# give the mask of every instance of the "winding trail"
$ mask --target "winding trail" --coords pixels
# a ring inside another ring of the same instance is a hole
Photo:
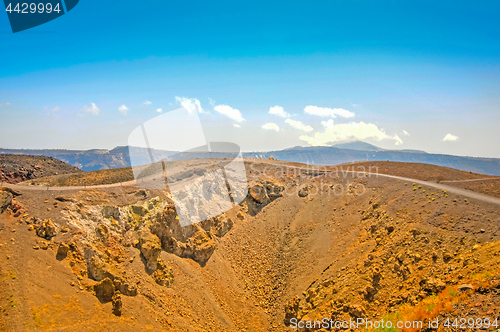
[[[370,176],[383,177],[427,186],[447,191],[447,192],[456,194],[473,199],[488,203],[500,205],[500,198],[495,197],[448,185],[442,183],[438,183],[415,179],[391,175],[385,174],[365,172]],[[38,186],[19,185],[2,183],[1,186],[10,188],[14,190],[28,190],[51,191],[76,191],[90,189],[96,189],[109,188],[124,187],[137,186],[135,179],[130,181],[112,184],[91,186],[58,187]],[[292,168],[309,171],[313,171],[315,169],[292,166],[287,166],[288,168]],[[342,172],[344,176],[349,173],[360,173],[357,171],[346,170]],[[445,181],[448,182],[455,182],[476,181],[476,178],[472,180]],[[317,173],[319,175],[324,175],[327,171],[322,170]],[[497,178],[486,178],[489,179],[499,179]],[[477,179],[478,181],[487,179]]]
[[[494,178],[489,178],[475,179],[457,180],[451,180],[441,181],[441,183],[447,182],[448,183],[452,183],[469,182],[479,181],[492,180],[500,180],[499,176]]]
[[[500,205],[500,198],[498,198],[468,190],[440,183],[431,182],[402,177],[384,174],[378,174],[379,176],[396,179],[404,181],[432,187],[463,196],[470,198],[479,200],[484,202],[496,204]]]

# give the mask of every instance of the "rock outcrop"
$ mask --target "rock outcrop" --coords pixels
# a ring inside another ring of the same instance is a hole
[[[122,314],[122,302],[121,295],[119,291],[116,291],[112,297],[112,310],[113,314],[117,316],[121,316]]]
[[[421,286],[424,291],[430,294],[436,294],[440,292],[444,289],[446,288],[446,284],[442,281],[440,279],[434,278],[428,278],[430,279],[425,279],[420,282]]]
[[[1,190],[3,191],[0,191],[0,213],[3,213],[12,203],[13,195],[9,192],[5,191]]]
[[[52,221],[51,219],[47,219],[40,222],[35,225],[36,233],[38,236],[46,239],[49,240],[58,234],[58,230],[56,226]]]
[[[157,236],[161,242],[161,247],[166,251],[174,254],[180,257],[190,258],[203,265],[210,257],[215,249],[215,243],[212,239],[212,235],[204,229],[213,230],[220,235],[228,231],[232,225],[232,221],[219,216],[203,223],[196,224],[181,228],[180,223],[172,206],[162,212],[157,214],[156,220],[151,227],[151,232]],[[202,228],[204,225],[205,229]]]
[[[172,284],[174,277],[173,273],[171,268],[166,265],[161,258],[158,258],[157,263],[157,267],[154,273],[153,274],[153,278],[157,284],[164,286],[169,286]]]
[[[115,290],[113,282],[108,278],[106,278],[93,286],[96,297],[103,303],[106,303],[112,301]]]
[[[250,195],[257,203],[262,204],[267,204],[271,201],[270,200],[269,196],[267,195],[267,191],[263,184],[259,183],[257,183],[251,187],[249,191]]]
[[[157,261],[162,249],[160,241],[158,237],[150,232],[149,229],[145,228],[141,232],[139,236],[138,245],[139,250],[140,250],[142,255],[146,262],[146,266],[149,271],[154,272],[157,267]]]

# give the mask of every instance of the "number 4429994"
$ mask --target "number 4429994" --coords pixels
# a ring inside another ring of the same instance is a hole
[[[27,14],[32,13],[30,14],[39,13],[48,13],[55,12],[59,13],[61,10],[58,3],[54,6],[50,3],[28,3],[17,3],[13,9],[10,2],[6,8],[6,11],[10,13],[14,12],[19,13]]]
[[[457,318],[453,320],[448,319],[444,322],[443,326],[448,328],[469,329],[473,329],[488,328],[492,327],[496,328],[499,326],[497,318],[493,322],[488,318],[475,318],[477,319],[471,318],[467,319],[463,318]]]

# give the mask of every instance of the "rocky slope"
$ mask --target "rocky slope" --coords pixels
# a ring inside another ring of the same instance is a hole
[[[47,149],[43,150],[29,149],[0,149],[0,154],[7,154],[30,155],[43,156],[55,158],[71,165],[85,171],[92,171],[126,167],[130,165],[130,152],[128,147],[124,146],[119,146],[111,150],[103,149],[81,150]],[[173,154],[173,152],[150,149],[154,156],[159,160],[163,159]],[[146,149],[138,148],[133,148],[139,155],[145,155]],[[151,162],[147,158],[144,163]]]
[[[134,187],[118,187],[77,191],[1,191],[0,256],[2,260],[0,286],[1,326],[4,330],[21,331],[51,330],[78,331],[108,330],[115,331],[160,330],[183,331],[289,331],[292,320],[370,318],[427,320],[436,317],[483,315],[493,319],[498,316],[499,301],[500,219],[499,206],[410,183],[358,174],[354,176],[323,175],[314,171],[288,171],[281,162],[270,162],[248,165],[249,193],[244,202],[223,214],[197,224],[181,228],[169,193],[161,190],[147,190]]]
[[[78,173],[83,171],[54,158],[41,156],[19,155],[0,155],[0,182],[13,183],[17,183],[31,180],[43,177],[47,177],[60,174]]]

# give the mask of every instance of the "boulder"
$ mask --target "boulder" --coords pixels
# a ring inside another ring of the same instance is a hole
[[[146,262],[146,266],[148,270],[152,272],[156,270],[157,266],[157,260],[161,252],[162,248],[161,243],[158,237],[150,232],[149,229],[145,229],[140,233],[139,241],[138,245],[142,255]]]
[[[100,302],[105,303],[112,301],[113,296],[115,292],[115,290],[113,282],[108,278],[106,278],[94,285],[94,291],[96,295]]]
[[[280,197],[283,197],[284,187],[284,186],[274,183],[270,182],[268,183],[266,183],[267,193],[271,200],[272,199],[273,200]]]
[[[262,184],[258,183],[256,184],[250,188],[249,192],[251,197],[257,202],[261,204],[268,204],[270,201],[270,199],[265,188]]]
[[[103,224],[100,224],[96,229],[96,235],[100,237],[100,238],[104,240],[108,238],[109,234],[109,230],[107,226]]]
[[[101,212],[104,218],[112,218],[118,221],[120,218],[121,214],[119,208],[115,206],[104,206]]]
[[[446,252],[444,253],[443,254],[443,261],[447,263],[453,259],[454,258],[453,254]]]
[[[183,253],[183,257],[188,257],[193,259],[197,262],[201,264],[205,264],[214,252],[216,246],[209,234],[202,230],[200,230],[192,237],[187,241],[187,246],[185,252]]]
[[[173,273],[171,268],[166,265],[161,258],[158,258],[157,262],[157,266],[156,270],[153,274],[153,278],[157,284],[161,285],[162,286],[169,286],[172,284],[174,277]]]
[[[219,237],[222,237],[233,228],[233,223],[231,219],[224,214],[223,214],[213,218],[213,223],[212,230],[215,235]]]
[[[308,196],[310,192],[309,187],[301,187],[303,188],[299,189],[298,194],[299,197],[304,197]]]
[[[40,237],[50,240],[53,237],[58,233],[58,230],[54,223],[53,223],[51,219],[46,219],[39,224],[36,230],[36,234]]]
[[[75,203],[77,202],[76,199],[69,197],[59,196],[54,199],[60,202],[70,202]]]
[[[113,277],[111,273],[109,272],[109,268],[107,264],[100,259],[96,253],[91,250],[86,250],[85,254],[85,258],[87,267],[88,276],[92,279],[98,281],[104,280],[106,278]]]
[[[113,281],[115,288],[115,290],[119,291],[122,294],[128,296],[136,296],[137,294],[137,288],[136,284],[120,278],[115,278]]]
[[[59,244],[56,256],[56,259],[61,260],[62,260],[67,257],[67,255],[69,251],[69,246],[66,244],[62,243],[60,244]]]
[[[142,217],[147,213],[147,211],[144,207],[137,205],[133,205],[132,204],[131,209],[133,213]]]
[[[13,195],[9,192],[5,191],[1,190],[3,191],[0,191],[0,214],[4,212],[12,203]]]
[[[111,301],[112,301],[113,314],[117,316],[121,316],[122,312],[122,302],[121,295],[119,291],[116,291],[112,297]]]
[[[300,298],[297,296],[293,297],[295,298],[290,299],[286,305],[285,306],[285,323],[287,326],[290,325],[290,320],[293,318],[298,318],[300,303]]]
[[[423,290],[429,294],[436,294],[440,292],[446,288],[446,284],[444,282],[437,278],[432,278],[428,279],[423,279],[420,283],[421,286]]]
[[[360,305],[355,304],[349,306],[348,311],[351,316],[357,318],[361,318],[365,315],[365,311],[364,307]]]

